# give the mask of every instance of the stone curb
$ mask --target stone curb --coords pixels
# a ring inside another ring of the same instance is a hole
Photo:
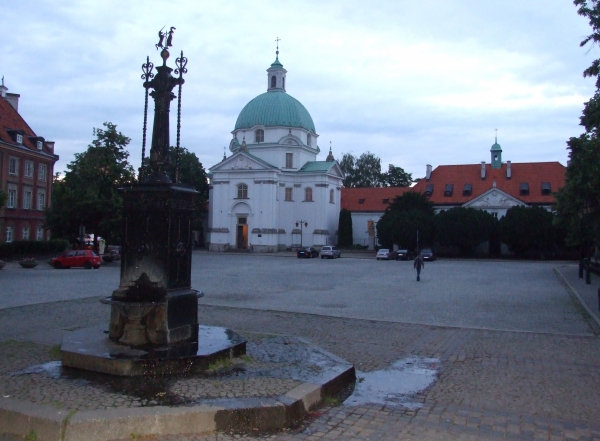
[[[319,378],[320,384],[306,383],[301,384],[285,394],[274,397],[220,399],[203,400],[201,404],[176,407],[161,406],[138,408],[119,408],[79,412],[64,410],[14,399],[0,398],[0,432],[22,436],[31,430],[35,432],[38,441],[105,441],[115,439],[128,438],[133,434],[138,436],[191,434],[218,431],[248,432],[281,429],[302,420],[306,415],[323,401],[324,397],[339,392],[356,378],[354,366],[322,350],[320,351],[345,364],[334,371],[330,371]]]
[[[596,314],[587,304],[578,292],[569,282],[563,274],[556,268],[554,268],[554,273],[560,277],[560,278],[565,284],[569,289],[576,297],[580,303],[590,316],[600,327],[600,318]]]

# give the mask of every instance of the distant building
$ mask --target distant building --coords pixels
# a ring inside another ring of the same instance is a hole
[[[566,167],[558,162],[514,163],[510,161],[502,162],[502,150],[496,139],[490,150],[491,156],[490,163],[458,165],[441,165],[432,170],[432,165],[426,165],[426,177],[410,188],[342,188],[342,207],[352,212],[353,244],[367,245],[371,248],[376,245],[376,232],[373,228],[395,196],[400,195],[407,191],[413,191],[425,194],[434,205],[436,212],[457,207],[469,207],[485,210],[498,218],[502,218],[510,207],[517,206],[539,206],[551,211],[555,200],[553,194],[564,186]]]
[[[11,242],[17,240],[41,240],[49,238],[49,233],[44,229],[45,219],[45,209],[51,205],[53,168],[59,157],[54,154],[54,142],[47,141],[33,131],[18,112],[19,94],[9,93],[2,79],[0,91],[0,188],[8,194],[7,204],[0,211],[0,242]]]
[[[318,136],[313,120],[304,106],[286,92],[286,71],[277,58],[267,70],[267,91],[252,99],[240,112],[233,131],[229,149],[233,154],[210,168],[208,243],[210,251],[221,251],[231,249],[273,252],[303,246],[336,244],[343,172],[331,152],[325,161],[315,160],[321,149],[317,145]]]

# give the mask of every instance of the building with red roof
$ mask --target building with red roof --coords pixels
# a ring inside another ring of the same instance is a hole
[[[5,208],[0,208],[0,242],[11,242],[15,240],[41,240],[49,238],[49,233],[44,229],[45,219],[45,211],[50,205],[52,188],[53,168],[59,157],[54,154],[54,142],[48,141],[34,132],[18,112],[19,94],[9,93],[2,79],[0,90],[0,187],[9,196]]]
[[[437,212],[455,207],[468,207],[486,210],[497,218],[502,218],[510,207],[517,206],[539,206],[551,210],[555,202],[554,193],[564,186],[566,167],[558,162],[513,163],[510,161],[502,162],[502,150],[496,139],[490,150],[491,156],[489,163],[457,165],[441,165],[432,170],[432,165],[426,165],[426,176],[411,188],[384,187],[380,188],[343,188],[341,196],[341,209],[345,208],[352,212],[353,232],[353,243],[373,247],[377,245],[375,226],[394,197],[412,191],[426,194]]]

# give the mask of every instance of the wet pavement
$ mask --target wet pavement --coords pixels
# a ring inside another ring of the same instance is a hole
[[[460,325],[477,317],[493,316],[499,282],[477,288],[478,302],[454,305],[450,315],[437,315],[438,309],[426,309],[427,303],[442,296],[444,292],[440,287],[422,292],[421,306],[430,313],[429,323],[411,323],[402,316],[396,320],[374,320],[363,309],[364,317],[346,317],[333,307],[325,308],[319,305],[350,305],[356,294],[337,295],[306,283],[306,292],[313,292],[312,307],[333,310],[333,314],[261,309],[229,306],[228,297],[223,297],[220,304],[200,306],[200,323],[262,334],[274,333],[302,337],[354,364],[358,371],[357,392],[379,379],[386,388],[374,387],[381,395],[350,405],[352,397],[343,402],[329,402],[298,427],[266,434],[225,432],[155,437],[154,441],[183,441],[251,439],[298,440],[534,440],[600,440],[600,374],[599,327],[553,270],[556,266],[582,298],[598,289],[598,279],[595,275],[589,288],[576,276],[577,266],[568,264],[503,262],[502,278],[512,291],[495,313],[513,317],[500,317],[485,329]],[[108,314],[95,299],[79,299],[0,310],[0,346],[9,348],[3,352],[3,362],[15,371],[47,361],[49,350],[64,331],[106,322]],[[406,299],[391,292],[384,298],[382,286],[373,290],[379,302],[387,303],[391,311],[397,311]],[[434,282],[448,290],[453,301],[472,297],[456,295],[459,290],[468,290],[469,286],[451,278],[446,283]],[[466,262],[483,274],[495,274],[495,262]],[[464,271],[465,263],[443,262],[438,274]],[[397,378],[415,373],[417,380],[396,381],[388,376],[391,370]],[[454,314],[461,317],[455,326],[445,326]],[[512,331],[496,324],[518,324]],[[385,288],[392,281],[374,279]],[[392,265],[396,262],[379,262],[379,265]],[[234,290],[230,298],[242,294]],[[322,264],[344,262],[339,259]],[[258,295],[251,288],[248,295]],[[39,330],[30,329],[34,322]],[[526,329],[529,321],[534,329]],[[544,303],[543,290],[548,293]]]

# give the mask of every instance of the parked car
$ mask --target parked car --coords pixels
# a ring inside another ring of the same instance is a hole
[[[432,261],[436,260],[436,258],[434,252],[429,248],[425,248],[421,250],[421,255],[424,261]]]
[[[65,253],[51,260],[51,264],[54,268],[58,269],[76,267],[82,267],[86,269],[90,269],[92,268],[98,269],[102,263],[102,258],[90,250],[73,250]]]
[[[379,260],[389,260],[390,249],[379,249],[376,255],[376,259]]]
[[[400,249],[394,252],[394,259],[397,260],[408,260],[412,259],[412,253],[409,251],[405,249]]]
[[[313,247],[309,247],[301,249],[297,252],[297,257],[300,258],[310,258],[317,257],[319,256],[319,252]]]
[[[337,247],[333,246],[323,246],[320,253],[322,260],[326,257],[333,259],[341,257],[341,252]]]

